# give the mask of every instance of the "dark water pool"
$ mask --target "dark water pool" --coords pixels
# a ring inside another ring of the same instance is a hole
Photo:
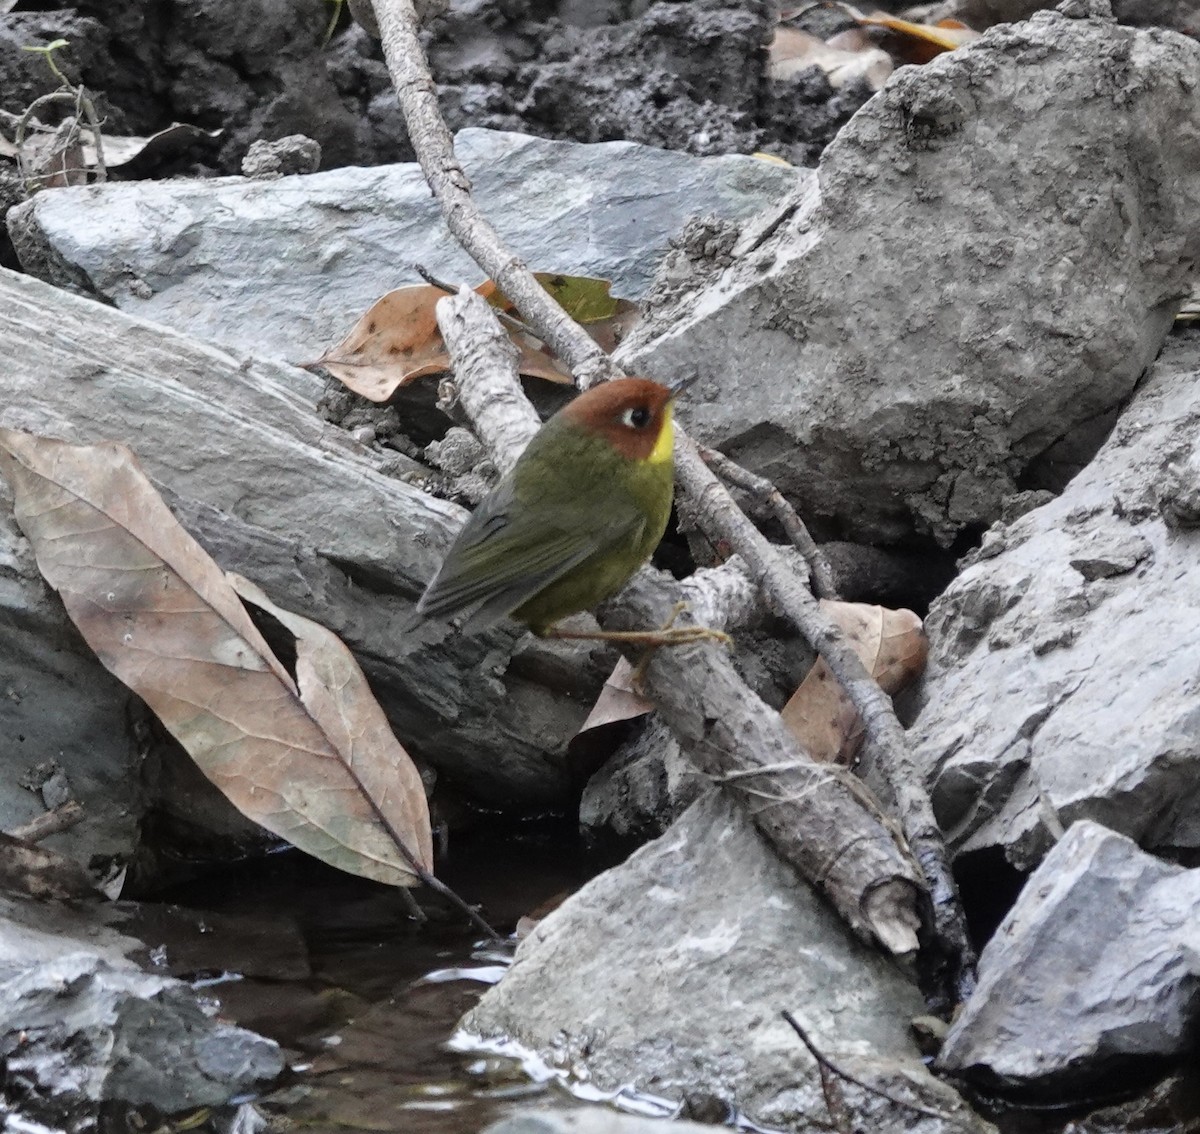
[[[513,947],[483,941],[461,918],[421,897],[431,920],[417,924],[397,891],[334,871],[297,852],[287,851],[173,890],[165,899],[180,912],[158,920],[154,906],[133,929],[156,950],[152,955],[176,974],[196,981],[221,1004],[221,1015],[276,1039],[289,1051],[294,1071],[283,1086],[257,1104],[286,1128],[314,1131],[403,1131],[412,1134],[471,1134],[519,1106],[581,1106],[555,1082],[533,1083],[517,1061],[497,1055],[456,1052],[446,1047],[457,1021],[507,965]],[[491,925],[509,934],[520,917],[577,886],[601,864],[586,861],[563,831],[543,825],[533,829],[461,837],[438,874],[471,904],[480,904]],[[181,936],[168,925],[180,920],[195,927]]]

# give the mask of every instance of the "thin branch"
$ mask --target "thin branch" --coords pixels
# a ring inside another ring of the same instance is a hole
[[[771,510],[784,529],[789,539],[804,558],[810,568],[814,592],[818,598],[833,599],[838,598],[831,568],[826,558],[796,511],[772,482],[744,468],[719,451],[705,446],[697,446],[701,458],[725,481],[748,492]]]
[[[81,804],[72,800],[52,810],[47,811],[28,822],[7,832],[10,837],[29,843],[35,844],[53,835],[70,829],[83,820],[85,813]]]
[[[676,448],[676,478],[691,504],[698,525],[732,545],[745,560],[752,579],[759,584],[778,612],[789,618],[828,665],[863,720],[868,758],[890,791],[903,832],[925,876],[933,904],[935,939],[933,953],[940,970],[933,977],[936,984],[950,984],[949,996],[943,993],[936,999],[964,1000],[974,987],[974,955],[942,833],[937,824],[922,772],[917,768],[889,698],[873,679],[841,630],[821,612],[817,599],[800,581],[775,546],[771,545],[737,506],[712,471],[704,464],[693,441],[685,437]],[[953,1003],[938,1003],[936,1007],[949,1009]]]
[[[438,300],[435,310],[439,327],[447,346],[455,379],[454,393],[481,440],[491,453],[502,475],[510,469],[540,426],[540,420],[521,390],[517,365],[519,353],[509,336],[500,327],[495,318],[496,312],[479,294],[464,285],[457,293]]]
[[[873,1095],[882,1098],[895,1105],[932,1118],[958,1125],[969,1125],[964,1119],[951,1113],[908,1101],[863,1081],[840,1067],[822,1053],[808,1035],[805,1030],[788,1010],[783,1010],[780,1015],[790,1025],[819,1067]]]

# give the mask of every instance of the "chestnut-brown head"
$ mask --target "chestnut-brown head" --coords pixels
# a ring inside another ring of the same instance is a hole
[[[561,411],[562,417],[572,425],[607,439],[616,451],[630,460],[660,462],[671,458],[673,437],[671,406],[675,391],[657,382],[642,378],[624,378],[603,383],[580,395]]]

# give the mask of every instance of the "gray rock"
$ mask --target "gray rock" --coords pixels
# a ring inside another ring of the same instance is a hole
[[[319,167],[321,160],[321,148],[318,142],[301,134],[295,134],[273,141],[259,140],[252,143],[242,162],[241,172],[247,179],[272,180],[283,176],[314,173]]]
[[[616,1113],[609,1109],[599,1107],[566,1111],[531,1111],[518,1113],[486,1127],[480,1134],[714,1134],[716,1127],[685,1121],[668,1120]]]
[[[121,931],[120,924],[128,915],[107,904],[43,902],[7,895],[0,895],[0,979],[7,979],[27,969],[36,962],[49,962],[86,951],[110,967],[137,970],[130,956],[145,947],[140,940]]]
[[[926,1071],[908,1031],[909,1019],[924,1009],[916,988],[880,955],[858,944],[831,910],[775,858],[740,812],[721,793],[701,799],[666,835],[635,853],[627,862],[591,881],[540,923],[518,949],[515,963],[463,1021],[463,1029],[485,1040],[507,1036],[595,1091],[631,1090],[678,1101],[695,1095],[716,1096],[773,1129],[802,1130],[826,1116],[815,1066],[779,1013],[790,1008],[825,1053],[868,1082],[960,1115],[949,1123],[907,1112],[847,1085],[849,1111],[874,1131],[987,1129]]]
[[[373,301],[391,288],[421,280],[411,265],[419,262],[443,279],[475,283],[483,277],[446,229],[418,166],[407,164],[366,169],[352,168],[265,183],[237,178],[111,184],[87,188],[80,197],[45,192],[10,214],[10,225],[24,268],[52,282],[92,293],[134,314],[265,357],[305,362],[342,337]],[[671,237],[694,212],[741,220],[788,191],[800,173],[745,156],[697,158],[620,141],[592,146],[472,129],[460,132],[455,145],[480,200],[505,240],[536,269],[611,278],[617,295],[637,300],[644,294]]]
[[[594,838],[610,834],[622,839],[646,840],[661,834],[709,787],[709,783],[681,753],[678,743],[661,720],[652,715],[636,738],[622,745],[588,781],[580,800],[579,817],[581,829]]]
[[[980,957],[978,986],[951,1028],[937,1062],[942,1069],[983,1083],[986,1087],[1039,1094],[1060,1101],[1156,1069],[1156,1061],[1179,1058],[1193,1049],[1195,1021],[1200,1013],[1200,943],[1196,929],[1196,912],[1200,907],[1200,869],[1184,870],[1145,854],[1130,840],[1090,821],[1075,823],[1037,869]]]
[[[17,1102],[26,1108],[36,1104],[41,1115],[63,1119],[78,1107],[112,1102],[135,1106],[152,1105],[165,1115],[207,1106],[220,1106],[276,1078],[283,1069],[282,1053],[273,1041],[215,1020],[200,1006],[194,993],[181,982],[113,966],[93,954],[77,952],[39,963],[0,983],[0,1049]]]
[[[41,903],[0,896],[0,1054],[6,1066],[6,1100],[42,1120],[56,1123],[93,1112],[101,1104],[151,1105],[166,1115],[205,1106],[220,1107],[276,1078],[284,1066],[280,1050],[274,1042],[215,1019],[216,1003],[202,1001],[185,983],[141,970],[128,958],[135,950],[145,954],[146,946],[117,929],[129,912],[104,905]]]
[[[813,517],[870,542],[886,543],[922,530],[948,542],[965,527],[997,519],[1022,476],[1034,486],[1059,488],[1099,442],[1105,414],[1121,404],[1161,345],[1200,250],[1200,105],[1193,95],[1200,45],[1183,37],[1042,12],[1024,24],[998,26],[967,48],[945,54],[926,67],[901,69],[837,136],[822,158],[817,181],[774,230],[761,224],[759,243],[743,238],[735,264],[698,292],[663,307],[622,346],[623,362],[659,377],[699,376],[679,413],[694,435],[771,478]]]
[[[321,384],[305,373],[274,363],[254,363],[15,273],[0,271],[0,352],[22,361],[1,376],[2,424],[81,441],[112,439],[129,443],[184,521],[220,564],[255,579],[275,600],[332,628],[356,651],[402,743],[443,772],[445,780],[492,804],[559,805],[572,793],[565,748],[603,678],[582,663],[588,652],[531,641],[511,626],[469,639],[436,622],[413,627],[412,606],[462,521],[463,511],[383,472],[383,458],[322,421],[312,408]],[[62,660],[36,695],[52,723],[55,697],[82,703],[53,726],[24,715],[28,748],[40,759],[59,755],[49,745],[84,722],[89,705],[106,733],[97,758],[121,754],[127,765],[135,750],[119,711],[125,697],[86,656]],[[36,589],[11,600],[32,610],[27,640],[0,625],[1,656],[32,649],[54,601]],[[545,683],[534,681],[512,658],[534,652]],[[119,780],[112,785],[117,804],[135,798]],[[20,747],[5,746],[2,759],[24,765]],[[25,558],[22,586],[34,588]],[[74,782],[76,767],[59,758]],[[77,744],[95,740],[92,729]]]
[[[85,864],[127,859],[135,844],[144,804],[143,788],[138,776],[139,754],[134,730],[141,716],[135,699],[121,683],[104,671],[70,622],[60,602],[41,579],[28,543],[15,524],[8,487],[0,478],[0,791],[0,830],[12,830],[44,812],[52,800],[43,797],[43,788],[69,785],[69,792],[84,808],[87,820],[46,840],[47,847]]]
[[[1090,817],[1152,848],[1200,848],[1200,786],[1193,659],[1200,655],[1200,545],[1192,531],[1177,529],[1172,494],[1194,495],[1199,467],[1191,458],[1200,430],[1200,337],[1192,332],[1172,339],[1095,460],[1053,501],[989,532],[975,560],[935,603],[926,622],[932,653],[920,691],[921,707],[911,733],[916,754],[934,780],[934,809],[958,853],[999,847],[1020,870],[1030,870],[1071,822]]]

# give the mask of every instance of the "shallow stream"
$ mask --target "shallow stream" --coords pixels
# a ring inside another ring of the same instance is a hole
[[[178,887],[167,896],[171,911],[147,903],[128,928],[151,946],[150,961],[196,984],[220,1003],[222,1016],[274,1038],[290,1052],[293,1071],[282,1087],[256,1103],[282,1127],[326,1131],[402,1131],[406,1134],[472,1134],[519,1106],[584,1106],[552,1079],[534,1082],[518,1060],[494,1054],[459,1052],[447,1047],[459,1018],[505,969],[514,945],[483,942],[462,918],[434,908],[424,926],[415,922],[397,891],[340,873],[296,852],[286,851],[212,878]],[[521,916],[579,885],[599,864],[588,864],[562,831],[540,829],[523,832],[461,838],[440,872],[444,880],[503,933],[510,933]]]

